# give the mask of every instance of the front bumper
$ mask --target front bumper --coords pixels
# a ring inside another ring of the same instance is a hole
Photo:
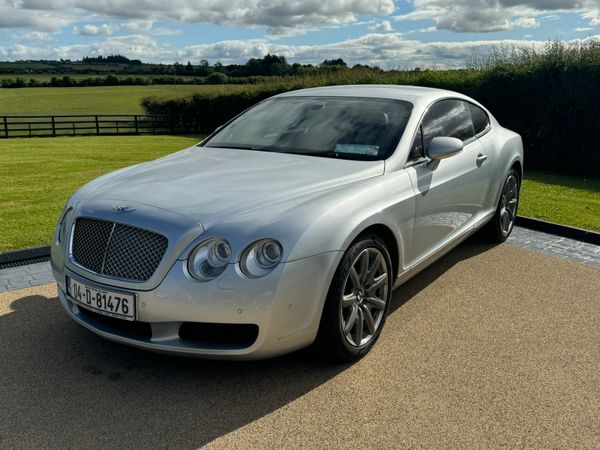
[[[90,280],[82,273],[75,272],[64,266],[52,266],[57,283],[60,302],[71,317],[82,326],[107,339],[132,346],[159,352],[190,356],[238,359],[257,359],[266,358],[293,351],[311,344],[316,336],[323,306],[332,277],[343,252],[330,252],[303,259],[280,264],[274,271],[259,279],[249,279],[240,273],[237,265],[233,264],[217,279],[207,282],[199,282],[190,277],[185,266],[185,261],[177,260],[159,285],[154,289],[147,291],[128,290],[136,295],[137,322],[146,325],[150,332],[146,334],[136,333],[134,329],[123,329],[95,319],[77,306],[66,294],[66,276],[76,278],[89,285],[109,290],[113,287],[108,279],[106,284]],[[215,342],[211,343],[195,342],[181,337],[181,328],[184,323],[243,325],[254,324],[259,328],[255,340],[247,346],[231,345]]]

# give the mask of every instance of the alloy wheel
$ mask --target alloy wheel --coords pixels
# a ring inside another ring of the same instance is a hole
[[[515,175],[511,174],[508,177],[504,185],[500,201],[500,221],[501,231],[505,236],[509,234],[513,227],[516,216],[519,190],[518,187],[518,181]]]
[[[353,262],[345,281],[340,304],[341,323],[343,333],[348,343],[355,347],[361,347],[369,343],[375,335],[381,324],[384,317],[388,296],[389,278],[388,267],[385,256],[378,248],[368,247],[360,252]]]

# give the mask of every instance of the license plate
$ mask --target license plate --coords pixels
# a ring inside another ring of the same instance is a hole
[[[135,295],[121,292],[114,292],[90,286],[83,283],[70,277],[66,277],[68,295],[82,307],[107,316],[132,321],[135,319]]]

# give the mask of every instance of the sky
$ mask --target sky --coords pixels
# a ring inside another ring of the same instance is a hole
[[[376,65],[388,69],[465,67],[474,55],[484,57],[493,47],[513,45],[539,47],[553,38],[574,41],[600,36],[600,0],[130,0],[0,0],[0,60],[55,59],[80,59],[84,56],[119,54],[155,63],[191,62],[197,65],[201,59],[225,64],[244,63],[249,59],[271,53],[285,56],[289,62],[317,64],[325,59],[343,58],[347,63]]]

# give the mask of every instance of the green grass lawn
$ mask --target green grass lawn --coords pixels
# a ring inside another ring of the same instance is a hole
[[[78,187],[104,173],[143,161],[154,159],[197,143],[201,137],[165,136],[104,136],[100,137],[73,137],[16,139],[0,140],[0,248],[0,252],[45,245],[50,242],[56,220],[67,199]],[[588,179],[532,172],[528,171],[522,189],[520,214],[600,232],[600,178]]]
[[[236,92],[246,89],[245,85],[157,85],[153,86],[130,86],[96,87],[36,88],[0,89],[0,116],[5,115],[102,114],[140,114],[144,112],[140,105],[141,99],[148,96],[167,97],[171,98],[182,97],[199,92]]]
[[[166,136],[128,136],[124,137],[72,137],[17,139],[0,140],[0,252],[45,245],[49,245],[56,220],[69,196],[80,186],[106,172],[147,160],[151,160],[198,143],[201,137]]]
[[[600,178],[588,178],[577,176],[570,176],[539,172],[526,171],[525,179],[523,184],[519,209],[519,214],[525,216],[600,232]]]

